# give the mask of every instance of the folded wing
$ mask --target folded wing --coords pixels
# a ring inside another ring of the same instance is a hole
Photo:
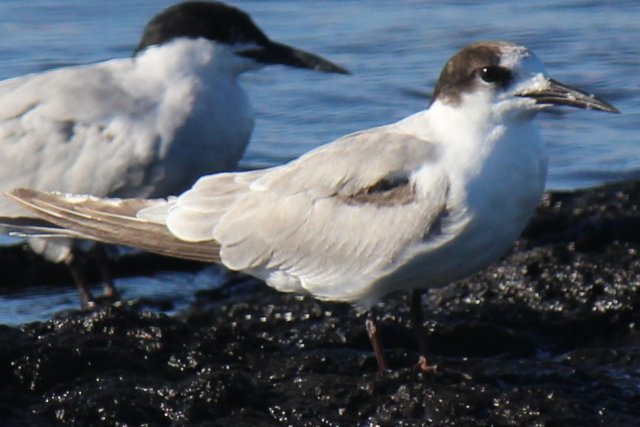
[[[372,280],[402,260],[409,245],[423,238],[445,208],[448,185],[447,178],[436,169],[437,147],[431,143],[397,131],[392,127],[384,127],[351,135],[315,150],[286,165],[268,170],[236,174],[221,174],[204,177],[190,190],[165,209],[165,221],[171,232],[179,238],[195,242],[216,241],[220,246],[220,257],[223,264],[232,269],[244,271],[266,280],[271,285],[283,291],[311,291],[320,298],[337,299],[335,292],[349,293],[349,287]],[[426,170],[433,175],[431,188],[416,188],[415,177]],[[151,208],[142,212],[142,216],[159,213]]]
[[[143,207],[155,204],[165,204],[165,200],[123,199],[100,199],[88,196],[71,196],[55,193],[48,193],[27,189],[18,189],[7,196],[45,220],[63,228],[58,232],[51,228],[44,230],[40,235],[84,238],[114,244],[127,245],[163,255],[214,263],[219,262],[218,246],[214,241],[210,242],[195,244],[178,239],[163,225],[136,218],[136,213]],[[75,231],[71,235],[66,229]]]
[[[74,231],[82,237],[111,243],[128,245],[165,255],[210,262],[220,262],[231,269],[243,271],[263,279],[272,286],[284,291],[311,291],[316,297],[338,300],[356,300],[360,287],[393,270],[409,256],[410,248],[424,239],[446,209],[448,180],[437,168],[437,148],[427,141],[395,131],[389,127],[354,134],[315,150],[284,166],[259,171],[220,174],[203,177],[187,192],[172,200],[102,199],[17,190],[10,196],[45,220]],[[422,174],[419,185],[415,178]],[[425,181],[424,174],[431,178]]]

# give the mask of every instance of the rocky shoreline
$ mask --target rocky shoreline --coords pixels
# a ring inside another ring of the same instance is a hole
[[[627,182],[574,192],[548,194],[538,213],[510,254],[488,269],[464,281],[425,293],[424,301],[432,359],[439,365],[436,373],[423,373],[412,367],[418,357],[409,324],[407,295],[395,295],[379,305],[381,335],[392,370],[379,374],[363,325],[365,317],[346,305],[319,302],[312,299],[278,293],[252,279],[241,279],[220,289],[198,293],[196,302],[186,311],[174,317],[148,312],[124,302],[89,312],[64,313],[50,321],[27,324],[19,328],[0,326],[0,424],[4,426],[94,425],[229,425],[349,426],[354,425],[410,426],[415,425],[600,425],[631,426],[640,424],[640,182]],[[13,253],[15,274],[22,274],[33,265]],[[149,272],[159,262],[147,256]],[[119,274],[127,274],[127,265],[117,266]],[[146,271],[138,259],[135,272]],[[193,265],[176,264],[177,268],[197,268]]]

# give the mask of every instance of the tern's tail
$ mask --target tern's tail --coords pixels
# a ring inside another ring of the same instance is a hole
[[[163,255],[198,261],[220,263],[219,246],[215,241],[193,243],[181,240],[172,235],[165,225],[137,218],[136,214],[141,209],[167,201],[161,200],[133,199],[102,199],[89,196],[78,196],[44,192],[28,189],[19,189],[4,195],[31,211],[41,218],[61,228],[50,227],[13,220],[4,221],[0,220],[0,224],[19,233],[44,237],[72,237],[93,240],[106,243],[130,246]]]

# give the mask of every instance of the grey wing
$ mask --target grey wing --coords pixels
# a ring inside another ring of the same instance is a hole
[[[116,80],[115,72],[127,64],[113,61],[92,66],[67,68],[0,82],[0,189],[6,191],[21,187],[105,196],[137,180],[142,184],[145,178],[136,176],[135,166],[152,163],[152,147],[158,135],[141,132],[139,126],[120,118],[130,114],[132,109],[140,109]],[[8,216],[23,213],[15,205],[0,200],[0,214]],[[152,115],[154,106],[150,104],[146,110]]]
[[[392,127],[383,127],[351,135],[315,150],[287,165],[269,170],[240,174],[215,175],[203,178],[192,190],[181,196],[167,212],[166,224],[177,237],[195,241],[215,240],[219,243],[221,260],[229,268],[248,272],[264,279],[272,286],[285,291],[309,291],[318,297],[336,300],[357,300],[358,286],[369,282],[402,260],[411,243],[421,240],[445,208],[448,186],[447,176],[437,168],[437,147],[431,143],[397,131]],[[416,183],[418,175],[429,175],[421,184]]]

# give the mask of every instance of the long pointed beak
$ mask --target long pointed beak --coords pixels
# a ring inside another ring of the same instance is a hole
[[[612,105],[594,95],[566,85],[552,79],[548,78],[545,87],[524,92],[516,95],[531,98],[535,100],[537,104],[564,105],[570,106],[578,108],[595,110],[614,113],[620,113],[620,111]]]
[[[248,49],[237,53],[240,55],[251,58],[265,64],[281,64],[299,68],[303,68],[330,73],[347,74],[351,73],[344,68],[314,54],[283,44],[270,41],[265,45],[260,47]]]

